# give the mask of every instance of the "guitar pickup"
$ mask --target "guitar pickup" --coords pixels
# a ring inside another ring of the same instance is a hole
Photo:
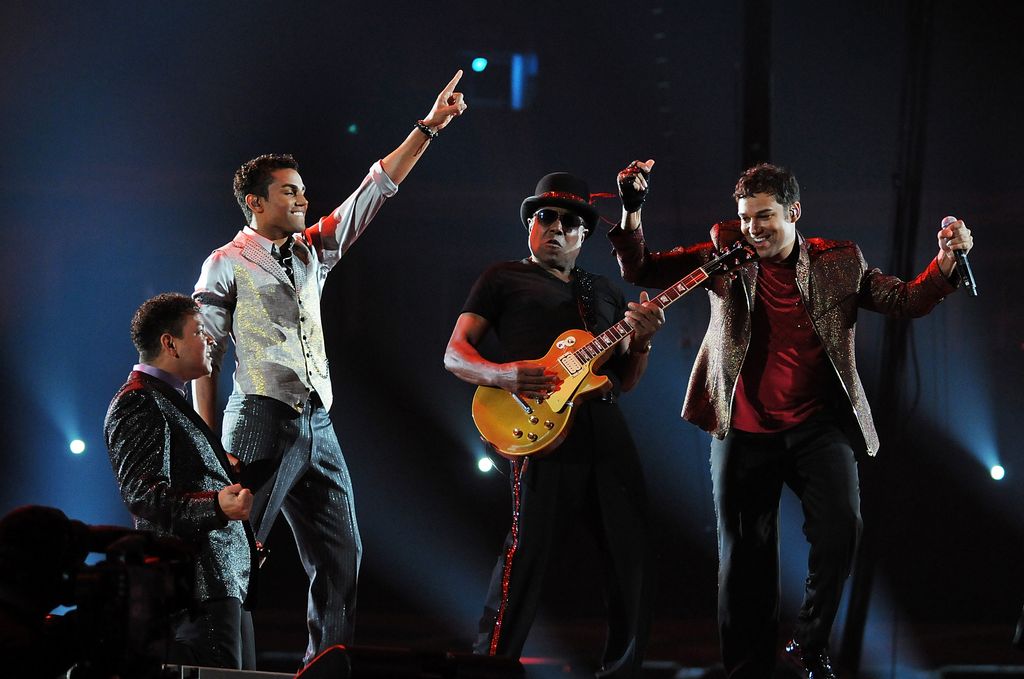
[[[567,352],[558,359],[559,364],[564,368],[569,375],[574,375],[582,370],[583,366],[575,354],[571,352]]]

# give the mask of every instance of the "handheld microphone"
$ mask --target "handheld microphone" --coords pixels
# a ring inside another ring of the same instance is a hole
[[[977,296],[978,294],[975,279],[966,254],[963,250],[953,250],[954,255],[957,267],[961,275],[962,287],[965,287],[971,296]],[[953,216],[945,216],[941,224],[943,228],[957,221],[957,218]]]

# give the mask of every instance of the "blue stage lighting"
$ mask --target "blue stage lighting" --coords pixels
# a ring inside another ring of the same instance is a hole
[[[472,60],[471,65],[472,70],[478,73],[483,72],[487,68],[488,64],[488,60],[483,57],[477,57]]]
[[[78,455],[84,453],[86,447],[85,442],[79,439],[75,439],[70,442],[69,447],[70,450],[73,454]]]
[[[479,470],[484,473],[490,472],[494,468],[494,464],[492,460],[488,457],[482,457],[478,459],[477,465]]]
[[[354,123],[350,123],[346,129],[347,133],[351,135],[356,135],[358,132],[358,126]]]
[[[513,53],[510,60],[510,107],[514,110],[522,110],[527,104],[528,85],[537,74],[538,70],[538,60],[535,54],[529,53],[525,54]]]
[[[998,465],[993,465],[990,469],[990,474],[993,479],[998,481],[1003,479],[1005,475],[1005,470],[1002,466],[997,464]]]

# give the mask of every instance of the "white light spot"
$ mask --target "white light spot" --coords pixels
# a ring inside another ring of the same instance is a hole
[[[480,471],[484,473],[490,472],[494,467],[493,461],[487,457],[482,457],[478,459],[477,466]]]
[[[990,474],[993,479],[998,481],[1003,479],[1005,475],[1005,469],[1000,465],[993,465],[990,470]]]
[[[78,455],[82,454],[86,449],[85,442],[79,439],[75,439],[70,442],[69,447],[70,450],[73,454]]]

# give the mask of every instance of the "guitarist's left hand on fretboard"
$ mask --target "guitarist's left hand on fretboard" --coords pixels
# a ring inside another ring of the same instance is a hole
[[[665,319],[664,309],[650,301],[647,291],[641,291],[639,302],[628,302],[625,318],[633,330],[633,335],[630,339],[630,348],[648,346],[655,333],[664,325]]]

